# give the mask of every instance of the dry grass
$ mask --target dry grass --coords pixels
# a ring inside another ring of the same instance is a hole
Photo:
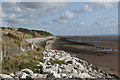
[[[22,28],[17,28],[19,29],[15,28],[8,28],[2,27],[2,35],[3,33],[2,38],[2,42],[3,48],[5,44],[8,50],[10,48],[15,48],[19,47],[22,42],[22,46],[25,47],[29,45],[26,41],[25,43],[25,39],[27,39],[39,37],[43,37],[52,36],[52,34],[49,34],[51,33],[45,31],[31,30],[26,29]]]
[[[43,62],[43,60],[41,59],[43,56],[41,53],[42,47],[40,51],[40,48],[39,51],[35,49],[31,51],[25,52],[11,56],[12,57],[6,57],[3,59],[2,68],[4,70],[2,70],[4,74],[8,74],[14,72],[22,70],[20,69],[28,68],[33,70],[39,62]]]
[[[41,51],[44,50],[45,44],[45,43],[44,41],[40,46],[39,48],[35,48],[34,50],[30,51],[17,54],[14,55],[9,57],[5,57],[2,62],[2,72],[5,74],[13,73],[14,72],[19,71],[24,68],[28,68],[34,70],[36,67],[39,70],[38,68],[41,68],[42,71],[42,68],[42,66],[37,67],[36,65],[40,62],[45,62],[41,59],[43,55],[42,56]],[[20,46],[22,42],[22,47],[24,47],[24,48],[28,46],[29,45],[30,45],[29,43],[25,42],[25,39],[33,38],[38,37],[45,37],[52,36],[52,34],[49,34],[51,33],[45,31],[31,30],[21,28],[15,29],[17,28],[8,28],[2,27],[2,35],[3,33],[2,38],[2,49],[4,49],[4,45],[5,45],[7,49],[16,48],[20,47]],[[37,72],[41,72],[41,71],[37,71]]]

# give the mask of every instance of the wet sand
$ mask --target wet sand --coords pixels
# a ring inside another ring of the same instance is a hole
[[[72,37],[68,36],[64,36],[66,37],[57,37],[57,38],[52,45],[52,49],[63,50],[71,54],[72,55],[84,60],[85,60],[102,69],[111,74],[115,74],[119,76],[120,78],[120,75],[118,75],[118,51],[98,51],[96,50],[109,49],[118,49],[118,41],[117,36],[108,36],[102,37],[104,36],[90,37],[82,37],[76,36],[78,37],[74,36]]]

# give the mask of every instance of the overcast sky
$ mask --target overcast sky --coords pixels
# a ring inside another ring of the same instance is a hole
[[[117,34],[118,32],[118,4],[113,2],[3,2],[2,5],[2,26],[13,27],[22,27],[26,28],[31,29],[45,30],[50,32],[55,35],[94,35],[113,34]]]

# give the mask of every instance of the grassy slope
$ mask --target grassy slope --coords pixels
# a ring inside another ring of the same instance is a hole
[[[41,52],[44,48],[45,42],[43,42],[40,46],[40,47],[31,51],[25,52],[11,56],[10,57],[6,57],[3,59],[2,68],[2,72],[5,74],[7,74],[18,71],[24,68],[28,68],[34,70],[36,67],[39,70],[39,68],[42,70],[42,67],[40,66],[38,67],[36,66],[40,61],[43,62],[42,58],[41,60],[42,56]],[[14,28],[8,28],[2,27],[2,35],[3,33],[2,40],[2,44],[5,45],[6,45],[7,49],[11,48],[15,48],[20,46],[20,43],[24,44],[21,46],[25,47],[29,45],[30,44],[22,41],[23,37],[23,33],[24,35],[24,39],[39,37],[44,37],[51,36],[53,35],[45,31],[30,30],[21,28],[16,29]],[[37,72],[41,72],[41,71],[37,71]]]
[[[39,37],[43,37],[52,36],[52,34],[49,34],[51,33],[45,31],[31,30],[26,29],[22,28],[17,28],[19,29],[13,28],[8,28],[2,27],[2,43],[4,46],[5,44],[8,49],[10,48],[14,48],[19,47],[22,42],[23,47],[25,47],[30,44],[27,44],[29,43],[23,42],[23,38],[26,39]]]
[[[39,62],[43,62],[42,58],[41,60],[42,56],[40,48],[38,52],[35,48],[34,50],[26,52],[24,52],[20,54],[14,55],[10,57],[5,57],[3,61],[2,67],[3,71],[4,74],[8,74],[14,72],[22,70],[20,69],[28,68],[34,70],[35,67],[38,67],[36,66]]]

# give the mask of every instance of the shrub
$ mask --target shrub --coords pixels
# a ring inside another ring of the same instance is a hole
[[[10,33],[4,35],[7,36],[11,38],[19,40],[19,37],[16,36]]]
[[[52,34],[46,31],[34,30],[31,31],[36,32],[41,35],[52,35]]]
[[[67,63],[62,60],[54,59],[56,60],[50,61],[51,64],[55,64],[55,63],[60,65],[63,64],[67,65],[69,63]]]
[[[36,63],[35,63],[31,61],[32,62],[20,62],[18,65],[18,66],[20,70],[26,68],[33,69],[36,65]]]
[[[43,66],[41,64],[40,66],[36,66],[33,71],[36,73],[43,73]]]
[[[35,30],[30,30],[23,28],[18,28],[18,30],[16,30],[24,33],[34,35],[32,36],[37,37],[35,33],[39,34],[40,35],[44,35],[49,36],[53,34],[50,33],[45,31]]]
[[[109,74],[111,77],[112,75],[114,79],[116,79],[120,80],[120,79],[117,75],[113,74]]]
[[[5,27],[1,27],[2,31],[3,30],[7,29]]]
[[[44,63],[45,61],[43,59],[39,59],[40,62]]]

